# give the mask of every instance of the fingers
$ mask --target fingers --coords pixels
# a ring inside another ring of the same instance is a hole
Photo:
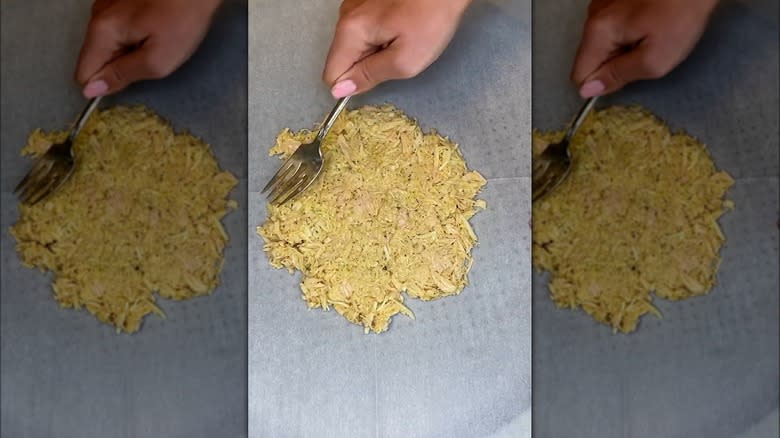
[[[617,27],[612,20],[597,18],[590,18],[586,24],[580,44],[578,48],[571,74],[571,78],[574,83],[578,85],[582,85],[584,80],[612,56],[620,47],[620,35],[618,35]]]
[[[352,21],[340,21],[336,29],[327,57],[322,77],[324,82],[330,86],[333,86],[338,78],[340,77],[356,63],[367,55],[377,49],[367,42],[367,37],[362,27],[353,23]]]
[[[123,46],[122,36],[118,32],[118,27],[114,25],[109,20],[93,19],[88,26],[84,41],[82,45],[75,73],[75,78],[78,83],[84,86],[93,75],[105,65],[120,54]]]
[[[84,95],[89,98],[114,93],[127,87],[130,83],[146,79],[157,79],[168,75],[191,56],[205,36],[212,17],[222,0],[203,0],[191,3],[186,0],[148,1],[94,0],[93,12],[81,50],[75,73],[76,80],[82,85]]]
[[[132,83],[141,80],[161,78],[169,74],[172,69],[166,68],[167,63],[158,62],[157,50],[155,50],[154,43],[148,41],[137,49],[122,55],[111,61],[103,67],[89,79],[83,90],[83,94],[88,98],[115,93],[125,88]]]
[[[611,59],[602,65],[585,79],[579,90],[580,95],[585,98],[611,93],[620,89],[628,83],[639,80],[660,78],[670,70],[661,66],[665,65],[654,53],[651,45],[642,43],[632,50]]]
[[[419,73],[421,69],[414,68],[412,63],[404,62],[402,45],[394,43],[385,48],[362,59],[356,63],[345,73],[341,76],[330,90],[335,99],[349,95],[363,93],[388,80],[410,78]]]
[[[357,19],[344,19],[339,22],[327,57],[323,75],[324,82],[331,86],[331,93],[335,99],[364,92],[374,87],[379,83],[397,76],[397,71],[393,68],[394,58],[398,55],[397,50],[390,45],[381,45],[374,42],[376,36],[367,34],[366,27]],[[345,2],[342,7],[349,4]]]
[[[572,80],[578,85],[580,95],[585,98],[611,93],[634,81],[659,78],[665,75],[686,58],[700,38],[712,10],[718,2],[707,0],[684,2],[654,0],[635,1],[591,0],[589,15],[571,74]]]
[[[375,0],[343,0],[339,20],[323,73],[323,79],[331,88],[331,94],[337,98],[364,92],[387,80],[410,78],[420,73],[438,58],[448,45],[470,0],[428,0],[424,1],[404,0],[391,1]]]
[[[644,25],[639,25],[627,10],[616,7],[623,5],[608,1],[593,0],[591,4],[589,15],[575,59],[570,78],[579,88],[579,93],[583,98],[587,98],[611,93],[636,80],[658,77],[657,69],[652,62],[653,46],[650,42]]]
[[[75,74],[76,81],[83,86],[82,93],[88,98],[111,94],[124,88],[132,81],[148,77],[156,77],[150,69],[151,64],[149,60],[152,52],[147,33],[140,31],[138,27],[128,26],[127,18],[130,14],[126,10],[113,8],[117,0],[97,0],[93,5],[93,12],[80,53]]]

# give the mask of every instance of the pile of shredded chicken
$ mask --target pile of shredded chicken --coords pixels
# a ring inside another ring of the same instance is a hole
[[[424,133],[417,123],[392,106],[367,107],[343,113],[322,144],[325,167],[317,182],[300,196],[281,206],[269,205],[267,222],[256,230],[263,239],[272,267],[301,271],[305,275],[300,289],[310,308],[334,309],[351,322],[363,325],[366,333],[386,331],[393,315],[401,313],[413,318],[413,313],[404,303],[403,292],[425,301],[459,293],[467,283],[467,275],[472,263],[470,252],[478,239],[468,221],[486,203],[475,198],[487,181],[476,171],[469,171],[457,145],[435,132]],[[311,131],[291,132],[285,129],[278,136],[270,154],[287,158],[300,144],[310,142],[317,135]]]
[[[706,294],[715,283],[719,260],[719,253],[725,238],[716,220],[734,204],[723,197],[734,181],[728,174],[716,169],[703,144],[683,133],[672,133],[664,123],[638,107],[613,107],[591,114],[571,143],[573,167],[565,181],[548,195],[533,204],[533,263],[537,269],[551,272],[549,290],[553,300],[559,307],[572,308],[580,307],[598,321],[612,326],[615,331],[628,332],[635,330],[640,317],[647,312],[662,316],[652,303],[653,294],[666,299],[675,300]],[[534,152],[538,154],[548,145],[561,139],[564,132],[534,133]]]
[[[143,319],[149,313],[163,314],[155,303],[154,290],[162,297],[180,300],[210,293],[218,284],[223,261],[223,251],[228,237],[220,221],[237,203],[226,198],[238,181],[229,172],[221,171],[207,144],[188,134],[176,134],[168,124],[143,107],[116,107],[103,111],[96,111],[74,143],[76,166],[71,178],[55,193],[33,206],[20,205],[20,218],[10,231],[17,241],[17,251],[24,265],[54,272],[54,297],[65,308],[85,308],[103,322],[114,325],[118,331],[133,332],[139,329]],[[35,131],[22,153],[38,157],[53,144],[65,140],[67,133],[45,133]]]

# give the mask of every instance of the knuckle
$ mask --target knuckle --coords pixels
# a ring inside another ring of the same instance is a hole
[[[605,69],[605,76],[606,74],[607,83],[612,84],[619,86],[625,83],[625,81],[622,74],[618,72],[616,68],[612,67]]]
[[[111,14],[103,13],[99,13],[92,18],[88,26],[89,33],[103,37],[117,33],[117,30],[120,24],[117,18]]]
[[[125,84],[126,80],[125,74],[118,68],[110,63],[105,69],[105,73],[107,76],[111,84],[122,85],[120,84]]]
[[[143,57],[144,69],[152,79],[158,79],[166,77],[175,71],[177,66],[175,59],[175,56],[171,51],[159,46],[153,46],[155,47],[150,47],[145,50],[145,56]]]
[[[597,14],[589,18],[585,26],[585,33],[593,35],[601,35],[610,33],[614,27],[614,21],[611,15]]]
[[[340,18],[337,24],[337,32],[352,36],[361,36],[365,31],[365,19],[361,15],[353,13],[347,13]]]
[[[420,70],[416,68],[408,66],[407,64],[402,64],[398,69],[400,79],[409,79],[413,78],[419,74]]]
[[[104,35],[111,31],[112,24],[110,20],[102,16],[98,16],[90,20],[88,27],[88,33],[94,35]]]
[[[670,69],[664,64],[660,62],[657,56],[650,52],[645,52],[639,59],[641,67],[648,79],[657,79],[666,75]]]
[[[414,77],[421,73],[422,69],[417,63],[410,59],[403,57],[397,57],[393,62],[393,67],[398,75],[399,79],[409,79]]]
[[[165,77],[170,73],[166,63],[162,61],[162,57],[153,53],[148,53],[133,62],[137,65],[127,68],[129,68],[136,72],[141,73],[137,76],[144,76],[133,79],[159,79]]]
[[[375,84],[374,75],[370,70],[365,62],[362,62],[358,64],[359,66],[359,74],[363,80],[367,84]]]
[[[145,68],[149,75],[153,79],[160,79],[165,77],[171,74],[174,70],[169,63],[165,62],[160,59],[156,57],[147,57]]]

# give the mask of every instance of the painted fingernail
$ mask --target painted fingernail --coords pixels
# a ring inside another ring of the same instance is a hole
[[[108,85],[105,81],[101,80],[97,80],[88,83],[84,88],[82,93],[88,98],[93,98],[105,94],[108,90]]]
[[[344,80],[339,82],[338,82],[332,87],[331,92],[334,98],[341,98],[350,95],[356,91],[357,87],[355,83],[351,80]]]
[[[599,80],[594,80],[584,84],[579,90],[580,94],[583,98],[588,98],[600,95],[605,89],[605,85]]]

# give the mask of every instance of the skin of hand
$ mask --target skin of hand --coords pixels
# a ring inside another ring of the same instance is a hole
[[[611,93],[636,80],[660,78],[670,72],[688,56],[701,37],[718,0],[592,0],[571,75],[571,79],[577,84],[581,97],[586,98]]]
[[[173,72],[191,56],[205,37],[212,18],[223,0],[96,0],[93,5],[92,12],[76,69],[75,78],[82,87],[82,93],[88,98],[116,93],[136,81],[162,78]]]
[[[411,78],[422,72],[440,56],[453,37],[460,21],[471,0],[344,0],[341,6],[339,18],[323,72],[323,80],[331,87],[331,94],[336,98],[362,93],[385,81]]]

